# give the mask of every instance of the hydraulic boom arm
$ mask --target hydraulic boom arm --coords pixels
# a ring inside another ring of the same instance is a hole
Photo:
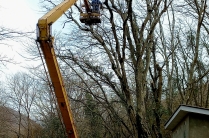
[[[48,70],[54,89],[57,100],[59,106],[67,134],[68,134],[68,138],[78,138],[78,135],[75,127],[72,113],[67,95],[64,85],[62,77],[57,61],[53,46],[53,37],[51,36],[51,32],[50,27],[60,16],[74,4],[78,0],[65,0],[39,19],[37,26],[38,28],[38,32],[37,40],[39,43],[43,53]]]
[[[51,33],[50,26],[59,18],[64,14],[64,12],[68,10],[72,5],[76,3],[77,0],[66,0],[64,1],[55,7],[50,11],[40,18],[38,21],[39,35],[38,40],[48,40],[52,38],[50,38]]]

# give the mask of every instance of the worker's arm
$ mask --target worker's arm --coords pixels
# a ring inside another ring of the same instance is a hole
[[[101,2],[100,7],[103,11],[103,6]]]
[[[99,1],[100,8],[103,10],[103,5],[101,1]]]

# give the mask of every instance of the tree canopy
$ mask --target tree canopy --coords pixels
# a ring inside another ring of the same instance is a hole
[[[208,84],[208,72],[209,74],[208,61],[209,47],[207,38],[209,34],[208,27],[208,1],[186,0],[179,1],[169,0],[123,0],[103,0],[103,11],[101,11],[101,19],[102,23],[89,26],[82,24],[79,20],[79,13],[81,9],[79,2],[65,13],[65,20],[63,24],[64,30],[63,34],[55,35],[55,41],[54,46],[65,83],[65,87],[68,93],[72,108],[76,124],[80,137],[93,137],[102,138],[106,137],[121,138],[133,137],[144,138],[170,138],[171,136],[169,131],[164,130],[164,124],[180,104],[193,105],[208,108],[209,89]],[[48,81],[42,67],[33,69],[33,75],[38,81],[37,93],[34,105],[37,109],[35,114],[41,123],[43,128],[42,134],[47,138],[47,131],[53,138],[53,129],[65,136],[62,126],[62,122],[58,121],[60,116],[56,106],[56,100],[50,88],[51,84]],[[51,9],[59,2],[55,0],[42,0],[44,8]]]

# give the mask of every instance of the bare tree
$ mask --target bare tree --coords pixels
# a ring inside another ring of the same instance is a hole
[[[16,42],[20,44],[22,43],[23,38],[29,38],[30,34],[34,33],[33,31],[29,32],[25,32],[20,30],[14,29],[9,28],[5,26],[0,26],[0,45],[6,47],[13,47],[10,42]],[[12,59],[13,58],[8,56],[6,51],[4,51],[0,53],[0,61],[1,65],[7,66],[5,65],[8,63],[16,64],[18,62],[16,62]]]
[[[17,137],[21,137],[23,136],[28,137],[32,137],[34,136],[33,131],[34,125],[36,123],[31,120],[34,101],[36,96],[37,90],[36,91],[37,84],[34,78],[28,74],[19,72],[7,80],[7,87],[8,103],[10,107],[11,107],[18,112],[11,112],[11,115],[12,113],[14,117],[13,121],[17,123],[17,125],[18,129],[16,131],[13,126],[12,128],[14,133],[16,133]]]
[[[61,67],[69,93],[73,106],[79,108],[74,110],[78,115],[80,119],[76,119],[81,129],[87,121],[79,115],[84,113],[84,108],[86,104],[84,93],[91,95],[93,101],[100,107],[97,113],[100,117],[103,128],[103,137],[170,137],[162,130],[162,125],[180,103],[203,106],[208,106],[208,64],[201,57],[208,57],[208,42],[206,39],[209,35],[207,20],[208,13],[206,7],[207,1],[196,1],[198,0],[176,2],[171,0],[165,1],[148,0],[142,1],[134,1],[104,0],[104,10],[101,17],[102,21],[101,25],[89,26],[82,25],[76,18],[76,13],[80,10],[78,6],[69,10],[66,14],[66,22],[65,26],[70,26],[70,32],[60,37],[55,39],[55,46],[58,56],[61,60]],[[56,4],[51,1],[43,0],[47,3],[51,3],[54,7]]]

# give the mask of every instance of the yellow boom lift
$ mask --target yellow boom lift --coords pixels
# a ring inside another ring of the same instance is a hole
[[[38,33],[37,37],[37,41],[39,42],[48,70],[54,90],[55,94],[62,117],[68,137],[69,138],[78,138],[78,136],[74,122],[72,112],[70,106],[69,100],[65,89],[62,76],[59,67],[54,50],[53,43],[53,39],[54,39],[51,33],[51,25],[69,9],[72,5],[76,3],[77,0],[65,0],[43,16],[38,20],[37,29],[37,33]],[[88,2],[88,0],[84,0],[85,7],[86,9],[86,13],[81,13],[81,19],[80,17],[81,22],[90,25],[98,23],[100,23],[100,14],[98,13],[91,13],[90,6]]]

